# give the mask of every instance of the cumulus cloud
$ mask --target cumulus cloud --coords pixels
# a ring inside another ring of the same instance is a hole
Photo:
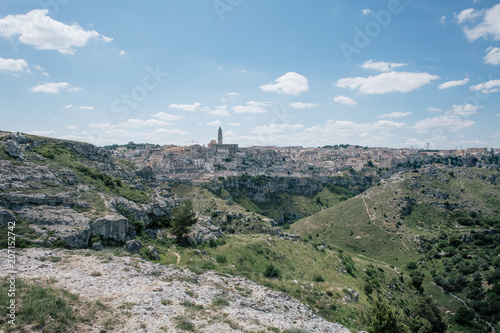
[[[169,105],[170,108],[177,109],[188,112],[199,111],[200,109],[201,104],[197,102],[193,103],[195,104],[178,104],[174,103]]]
[[[363,9],[362,12],[363,15],[367,15],[371,13],[371,10],[369,9]]]
[[[218,121],[220,120],[214,120],[216,121],[212,121],[205,124],[208,126],[213,126],[220,127],[222,126],[222,122]]]
[[[464,32],[467,38],[471,41],[473,41],[479,38],[486,38],[490,36],[496,40],[500,40],[500,4],[498,4],[489,9],[483,10],[477,10],[470,8],[464,10],[456,16],[459,24],[464,24]],[[479,22],[474,26],[470,28],[470,24],[479,20]]]
[[[45,131],[35,130],[28,133],[30,134],[40,136],[52,136],[56,135],[56,132],[53,130]]]
[[[463,119],[462,115],[463,116],[467,116],[477,114],[477,110],[482,107],[469,104],[464,105],[452,105],[451,109],[444,114],[440,116],[436,117],[428,118],[418,121],[414,124],[413,128],[419,130],[417,131],[421,133],[425,133],[432,129],[437,128],[448,129],[452,131],[459,131],[469,127],[475,124],[475,122],[471,120],[467,119]]]
[[[123,131],[124,127],[128,129],[132,128],[153,127],[174,125],[171,123],[160,120],[154,119],[143,120],[139,119],[128,119],[127,121],[120,123],[116,124],[112,124],[107,122],[97,123],[92,123],[88,125],[89,128],[94,129],[112,131]]]
[[[173,121],[178,120],[182,118],[182,116],[171,114],[164,112],[161,112],[154,114],[151,116],[160,120],[167,121]]]
[[[419,130],[417,131],[421,133],[425,133],[434,128],[439,128],[448,129],[452,131],[459,131],[469,127],[475,124],[475,122],[471,120],[466,120],[456,115],[451,114],[447,114],[437,117],[424,119],[416,122],[413,128]]]
[[[262,91],[269,92],[275,92],[280,94],[297,95],[301,93],[305,92],[309,90],[308,83],[308,79],[300,74],[293,72],[289,72],[271,82],[270,84],[262,85],[259,87]]]
[[[462,80],[448,81],[443,83],[438,86],[439,89],[444,89],[457,86],[464,85],[468,82],[470,81],[468,80],[470,79],[466,78]]]
[[[230,115],[228,111],[227,110],[227,105],[222,105],[217,107],[213,110],[208,111],[209,114],[225,117]]]
[[[88,111],[94,110],[94,106],[88,106],[85,105],[77,107],[77,109],[84,110],[90,110]]]
[[[409,92],[430,83],[431,81],[439,78],[438,76],[427,73],[411,72],[398,72],[392,71],[373,76],[365,77],[343,78],[338,80],[336,84],[337,87],[346,88],[353,90],[358,90],[358,94],[382,94],[394,92]]]
[[[427,111],[436,112],[441,112],[444,111],[440,108],[433,107],[429,107],[425,110]]]
[[[25,72],[30,73],[30,71],[27,62],[23,59],[5,59],[0,57],[0,72],[8,72],[12,73],[17,72]]]
[[[270,103],[261,102],[255,101],[250,101],[243,105],[238,105],[233,107],[233,111],[238,114],[247,113],[265,113],[268,111],[263,108],[270,105]]]
[[[339,103],[346,105],[355,105],[358,103],[351,98],[343,95],[338,95],[332,99],[334,102]]]
[[[479,91],[483,94],[487,94],[500,91],[500,80],[491,80],[484,83],[479,84],[471,86],[470,89],[472,91]]]
[[[483,106],[477,106],[469,104],[465,105],[453,105],[450,111],[450,114],[455,115],[468,115],[477,114],[477,110]]]
[[[386,72],[391,71],[395,68],[409,65],[405,63],[398,63],[380,62],[376,62],[371,59],[370,60],[366,62],[361,65],[362,68],[375,70],[381,72]]]
[[[472,8],[467,8],[469,9],[462,10],[459,14],[455,14],[458,23],[461,24],[472,21],[474,21],[482,15],[483,15],[484,11],[485,10],[476,10]]]
[[[313,103],[295,102],[294,103],[290,103],[289,106],[296,109],[302,109],[311,108],[319,105],[314,103]]]
[[[70,85],[69,83],[65,82],[61,82],[55,83],[57,82],[50,82],[52,83],[47,83],[32,87],[30,89],[31,92],[37,92],[55,94],[59,93],[60,90],[67,89]]]
[[[251,132],[252,135],[272,135],[280,133],[284,133],[288,131],[298,130],[303,128],[305,126],[301,124],[278,124],[272,123],[274,124],[267,125],[263,125],[254,127]]]
[[[377,117],[380,118],[398,118],[405,117],[413,113],[411,112],[394,112],[387,114],[383,114]]]
[[[165,126],[172,125],[171,123],[159,120],[153,119],[144,120],[138,119],[128,119],[128,120],[124,122],[117,125],[117,127],[128,128],[137,128],[147,126]]]
[[[113,39],[102,35],[95,30],[87,31],[75,23],[68,25],[53,19],[48,16],[48,10],[44,9],[35,9],[26,14],[10,15],[0,19],[0,25],[2,28],[0,31],[0,36],[7,38],[11,38],[17,36],[20,43],[32,46],[40,50],[56,50],[61,53],[66,54],[74,54],[75,48],[85,46],[89,40],[96,39],[108,42]]]
[[[500,63],[500,47],[491,47],[487,49],[486,50],[487,54],[486,55],[484,58],[484,62],[487,63],[494,65],[499,65]]]

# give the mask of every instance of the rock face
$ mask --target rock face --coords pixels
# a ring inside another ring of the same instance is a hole
[[[89,219],[83,214],[77,212],[70,208],[62,207],[54,207],[43,205],[31,207],[24,207],[17,211],[17,215],[27,221],[33,221],[31,227],[38,233],[48,238],[52,237],[55,239],[60,238],[68,248],[83,248],[87,247],[90,234]]]
[[[193,226],[192,226],[190,231],[187,236],[188,241],[192,245],[196,245],[208,242],[211,240],[215,240],[221,237],[222,234],[220,228],[214,225],[212,221],[209,217],[203,216],[198,215],[198,222]]]
[[[5,150],[11,157],[18,158],[23,160],[24,158],[24,156],[21,149],[16,142],[12,140],[8,140],[5,145]]]
[[[176,317],[180,316],[188,320],[195,326],[196,332],[255,332],[268,331],[271,326],[273,331],[298,330],[319,333],[349,333],[347,329],[341,325],[329,322],[317,316],[310,308],[287,294],[274,291],[244,278],[225,275],[211,271],[198,275],[186,269],[176,269],[173,265],[165,266],[130,257],[115,257],[104,262],[98,257],[86,256],[87,250],[76,251],[50,250],[32,248],[19,251],[16,258],[20,278],[28,281],[39,280],[43,281],[51,277],[57,277],[51,288],[62,288],[79,295],[84,302],[101,302],[110,308],[111,312],[103,311],[99,317],[103,316],[102,323],[112,316],[116,323],[111,332],[178,332]],[[92,332],[99,331],[102,326],[90,321],[85,331]],[[7,250],[0,250],[0,263],[7,263]],[[47,260],[50,256],[62,258],[54,263]],[[0,277],[4,278],[7,270],[0,267]],[[224,300],[224,305],[216,305],[215,300]],[[193,304],[198,308],[192,312]],[[239,328],[233,328],[235,322]]]
[[[130,240],[126,241],[124,246],[130,254],[138,254],[141,249],[143,246],[143,245],[140,241],[136,240]]]
[[[0,209],[0,226],[1,226],[10,222],[16,222],[16,217],[13,213],[9,211],[4,209]]]
[[[114,240],[118,242],[124,242],[131,239],[135,238],[136,234],[135,228],[133,224],[127,219],[122,216],[116,215],[108,215],[102,218],[96,219],[90,228],[90,233],[93,235],[100,235],[106,239],[110,239]]]
[[[130,200],[146,184],[154,184],[154,176],[151,168],[144,168],[137,174],[133,166],[123,165],[113,160],[110,152],[86,143],[70,142],[45,138],[27,138],[21,134],[12,133],[0,137],[0,146],[12,157],[17,157],[19,161],[12,161],[10,157],[0,156],[0,225],[20,218],[28,224],[36,233],[28,233],[31,241],[36,244],[49,246],[61,240],[67,248],[89,248],[91,235],[100,235],[103,241],[122,243],[136,236],[134,223],[138,223],[145,227],[162,225],[170,217],[172,208],[181,202],[168,187],[157,188],[150,196],[151,202],[147,204],[138,204],[117,194],[116,187],[130,187],[124,192]],[[54,149],[55,153],[65,149],[64,155],[76,157],[78,165],[85,165],[85,169],[79,168],[65,160],[59,160],[46,149]],[[121,179],[120,183],[104,175]],[[139,201],[145,201],[143,196]]]

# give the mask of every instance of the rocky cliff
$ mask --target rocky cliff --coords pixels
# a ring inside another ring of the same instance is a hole
[[[109,152],[89,144],[28,136],[13,133],[3,137],[0,143],[0,225],[10,221],[17,222],[18,232],[23,232],[30,242],[40,245],[49,246],[54,244],[71,248],[85,248],[91,245],[92,235],[103,241],[121,243],[136,237],[136,224],[144,228],[152,227],[159,221],[169,218],[172,208],[181,202],[167,187],[156,186],[153,191],[149,186],[155,179],[147,169],[135,170],[134,166],[125,164],[113,159]]]

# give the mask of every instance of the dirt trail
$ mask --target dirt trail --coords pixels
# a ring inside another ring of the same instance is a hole
[[[176,266],[177,265],[179,265],[181,259],[180,255],[176,252],[173,252],[174,254],[177,258]]]
[[[380,229],[385,232],[387,232],[387,230],[386,230],[380,226],[375,222],[376,216],[376,212],[375,212],[372,214],[370,214],[368,206],[365,200],[366,195],[363,195],[363,202],[365,206],[366,212],[371,222],[372,223]],[[409,251],[410,251],[409,247],[407,245],[404,241],[405,240],[401,240],[402,245]]]

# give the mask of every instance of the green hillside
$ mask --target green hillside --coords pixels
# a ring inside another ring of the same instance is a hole
[[[445,293],[450,292],[463,299],[471,309],[484,319],[497,325],[500,309],[500,213],[500,175],[499,171],[473,168],[458,168],[450,169],[431,167],[416,173],[408,173],[387,181],[380,186],[369,189],[364,193],[319,213],[300,220],[291,226],[291,232],[302,234],[303,238],[327,245],[342,248],[354,254],[385,262],[409,273],[423,294],[433,295],[445,312],[463,311],[462,304]],[[483,330],[485,326],[474,319],[472,311],[471,324],[464,328],[451,321],[452,331],[468,331]]]

